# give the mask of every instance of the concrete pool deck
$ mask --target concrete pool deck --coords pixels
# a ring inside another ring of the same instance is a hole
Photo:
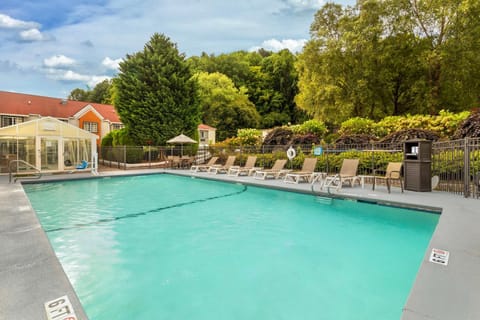
[[[332,189],[332,194],[318,190],[320,185],[314,185],[315,194],[399,206],[404,206],[442,213],[425,255],[403,311],[402,320],[416,320],[435,319],[442,320],[463,319],[480,319],[480,238],[480,199],[466,199],[461,196],[442,192],[418,192],[406,191],[402,194],[398,188],[392,188],[392,193],[388,194],[385,186],[379,186],[373,192],[370,185],[362,187],[346,187],[338,192]],[[20,183],[10,184],[7,176],[0,176],[0,273],[2,281],[0,285],[0,319],[47,319],[44,303],[68,294],[78,319],[88,319],[70,283],[57,259]],[[230,177],[223,174],[194,173],[184,170],[151,169],[151,170],[108,171],[100,173],[99,177],[143,174],[166,173],[218,180],[306,193],[312,193],[311,184],[292,184],[277,180],[257,180],[250,177]],[[430,251],[434,248],[450,251],[450,258],[447,266],[429,262]],[[40,181],[66,180],[92,178],[91,173],[77,173],[45,176]]]

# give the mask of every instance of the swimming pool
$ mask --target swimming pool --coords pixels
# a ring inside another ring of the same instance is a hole
[[[90,319],[363,319],[398,319],[438,219],[436,214],[342,200],[324,201],[314,196],[162,174],[157,175],[109,178],[28,185],[24,187],[58,256]]]

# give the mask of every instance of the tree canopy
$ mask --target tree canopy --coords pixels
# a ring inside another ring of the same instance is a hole
[[[217,139],[220,141],[226,138],[235,136],[239,128],[254,128],[258,126],[260,116],[251,101],[249,101],[244,89],[237,89],[232,80],[225,75],[217,72],[212,73],[200,72],[194,76],[198,84],[198,90],[203,122],[216,127]]]
[[[74,89],[69,93],[68,99],[77,101],[81,101],[98,103],[107,104],[111,104],[112,100],[111,99],[111,80],[106,79],[96,85],[93,89],[87,88],[86,90],[79,88]]]
[[[297,87],[298,77],[295,67],[296,56],[286,49],[276,53],[263,50],[256,52],[240,51],[217,55],[204,53],[200,56],[195,56],[188,59],[189,63],[196,72],[206,72],[211,73],[218,72],[229,77],[237,88],[242,88],[261,116],[259,127],[268,128],[277,125],[283,125],[290,122],[295,123],[305,121],[305,115],[303,111],[297,108],[294,99],[298,91]]]
[[[299,84],[299,93],[296,98],[297,104],[312,116],[337,124],[351,117],[365,117],[376,119],[391,115],[425,113],[436,114],[441,110],[459,111],[471,108],[479,103],[479,70],[475,67],[480,61],[480,23],[478,19],[480,4],[477,0],[397,0],[375,1],[360,1],[353,7],[327,3],[316,14],[310,30],[311,38],[298,58]]]
[[[185,59],[184,55],[179,53],[176,45],[169,38],[164,35],[156,33],[151,38],[149,42],[145,44],[143,50],[133,54],[127,54],[126,58],[120,64],[120,71],[114,81],[115,91],[115,99],[114,104],[129,135],[136,144],[152,144],[163,145],[169,139],[181,133],[192,136],[196,135],[197,126],[200,122],[200,109],[198,104],[196,83],[192,77],[192,73]]]

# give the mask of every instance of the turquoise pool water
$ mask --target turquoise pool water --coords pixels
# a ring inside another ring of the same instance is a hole
[[[360,319],[377,320],[399,319],[405,302],[439,216],[434,214],[342,200],[323,201],[313,196],[175,176],[167,174],[38,184],[23,186],[48,236],[90,319],[94,320],[115,319],[303,319]]]

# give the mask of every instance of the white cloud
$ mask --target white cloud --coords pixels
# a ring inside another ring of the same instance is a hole
[[[70,66],[74,64],[75,62],[75,60],[67,57],[63,55],[56,55],[49,58],[44,59],[44,65],[48,67],[55,67]]]
[[[10,17],[10,16],[4,14],[0,14],[0,28],[13,29],[31,29],[40,27],[40,24],[33,22],[24,21],[15,19]]]
[[[103,81],[112,78],[108,76],[103,76],[89,75],[81,74],[71,70],[64,71],[56,69],[47,69],[47,75],[51,78],[55,80],[65,81],[72,82],[81,82],[86,84],[92,88],[99,83]]]
[[[119,66],[119,63],[123,61],[124,60],[120,58],[114,60],[109,57],[103,58],[102,65],[110,69],[117,70],[118,70]]]
[[[108,76],[90,76],[90,78],[87,83],[90,88],[92,88],[96,86],[99,83],[105,80],[109,80],[112,78]]]
[[[69,70],[64,73],[58,76],[59,81],[60,80],[71,81],[76,81],[87,82],[91,79],[90,78],[89,76],[80,74],[75,72],[71,70]]]
[[[32,28],[34,29],[31,29],[23,31],[20,32],[20,37],[22,41],[41,41],[48,40],[48,38],[37,29],[36,28]]]
[[[286,49],[290,50],[292,53],[299,52],[303,49],[303,47],[307,41],[306,39],[285,39],[283,40],[271,39],[269,40],[263,41],[261,46],[254,47],[249,50],[252,51],[256,51],[261,48],[271,51],[277,52],[281,50]]]
[[[324,1],[322,0],[284,0],[284,1],[288,6],[297,10],[315,10],[319,9],[324,5]]]

